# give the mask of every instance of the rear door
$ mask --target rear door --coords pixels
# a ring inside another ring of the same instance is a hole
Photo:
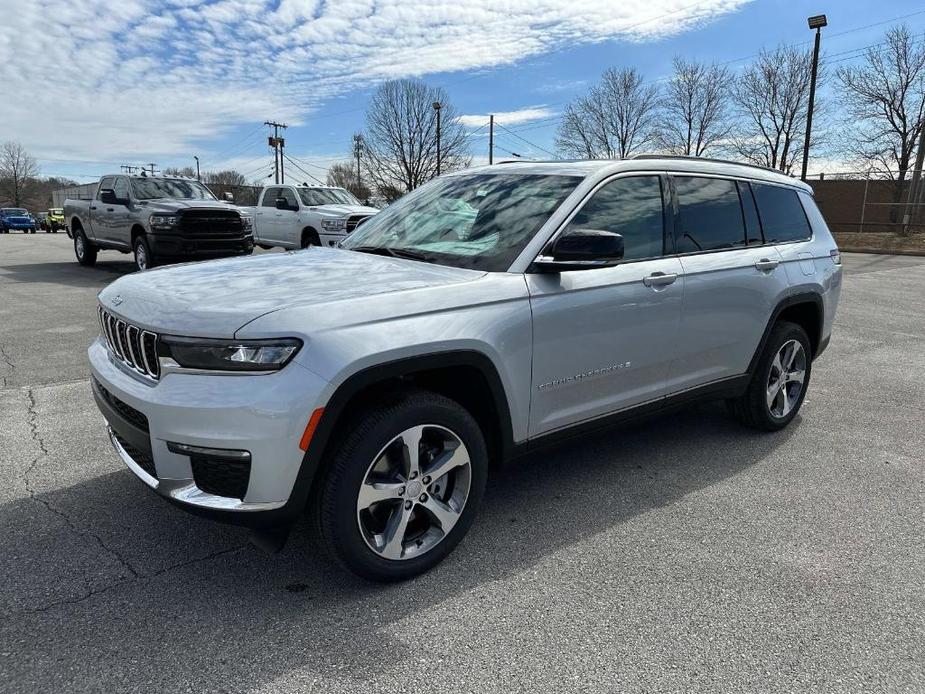
[[[624,261],[617,266],[552,274],[526,274],[534,324],[534,348],[529,435],[534,436],[661,398],[665,392],[665,381],[675,353],[684,278],[679,260],[671,255],[663,195],[668,180],[658,175],[623,175],[602,183],[573,215],[561,233],[577,228],[609,230],[624,235]]]
[[[675,244],[684,272],[685,287],[678,340],[679,350],[669,376],[668,392],[677,392],[745,373],[774,308],[788,288],[787,277],[776,249],[763,243],[750,185],[727,178],[678,174],[672,177]]]

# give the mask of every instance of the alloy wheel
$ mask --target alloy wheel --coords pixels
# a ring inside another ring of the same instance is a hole
[[[423,555],[441,543],[460,519],[469,496],[472,472],[469,453],[459,436],[449,429],[438,425],[419,425],[405,430],[396,436],[380,451],[367,469],[357,497],[357,520],[362,537],[370,549],[385,560],[404,560]]]
[[[83,259],[85,252],[85,245],[82,233],[75,236],[75,251],[78,259]]]
[[[147,270],[148,262],[147,252],[144,245],[141,243],[137,243],[135,250],[136,266],[141,271]]]
[[[766,392],[767,405],[772,416],[779,418],[786,417],[798,403],[803,391],[807,364],[806,353],[801,343],[797,340],[791,339],[784,343],[778,351],[771,365]]]

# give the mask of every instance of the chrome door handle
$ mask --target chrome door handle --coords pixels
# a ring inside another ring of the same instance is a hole
[[[675,282],[678,276],[676,273],[667,274],[662,272],[655,272],[643,279],[643,283],[649,287],[666,286]]]
[[[779,260],[774,260],[763,258],[755,262],[755,266],[757,270],[764,271],[770,271],[776,268],[779,264]]]

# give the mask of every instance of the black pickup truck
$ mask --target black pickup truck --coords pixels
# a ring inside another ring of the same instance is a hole
[[[218,200],[207,187],[195,180],[179,177],[111,175],[102,177],[92,200],[70,199],[65,201],[64,214],[72,233],[77,261],[83,265],[95,265],[98,250],[111,249],[133,254],[138,270],[145,270],[164,262],[251,254],[254,246],[251,219],[230,203]]]

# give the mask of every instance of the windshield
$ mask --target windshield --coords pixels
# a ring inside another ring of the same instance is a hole
[[[132,178],[132,187],[135,199],[146,200],[162,198],[189,200],[215,200],[214,195],[203,185],[195,181],[180,179],[150,178]]]
[[[8,216],[24,216],[28,214],[27,210],[22,208],[4,208],[0,211],[4,214]]]
[[[297,189],[299,196],[304,204],[308,206],[316,206],[334,204],[359,205],[359,201],[350,193],[347,190],[339,188],[313,188],[301,187]]]
[[[63,208],[53,208],[48,211],[51,215],[59,216],[57,215],[63,215]]]
[[[436,180],[404,197],[367,221],[341,245],[345,248],[366,250],[381,249],[386,253],[399,255],[403,252],[434,263],[491,271],[505,271],[552,213],[579,183],[580,177],[553,175],[493,174],[455,175]]]

